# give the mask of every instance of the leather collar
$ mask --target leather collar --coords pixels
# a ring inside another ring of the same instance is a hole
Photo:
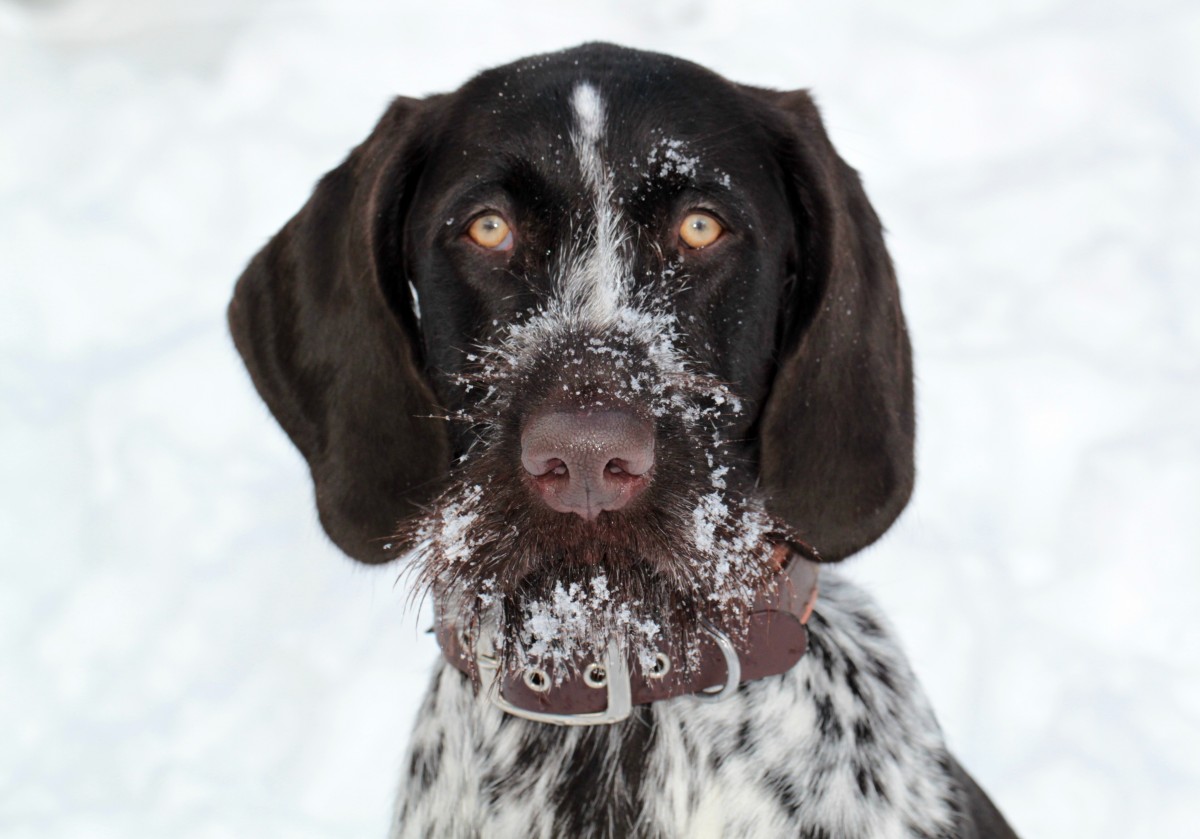
[[[743,632],[727,635],[720,627],[706,627],[696,642],[699,662],[690,667],[678,667],[684,653],[677,643],[660,649],[654,674],[647,674],[612,642],[606,657],[600,661],[578,661],[570,674],[555,685],[539,670],[500,673],[490,637],[479,638],[473,658],[462,638],[463,628],[435,602],[435,633],[444,658],[473,679],[493,702],[507,712],[528,719],[562,725],[584,725],[615,722],[628,716],[632,706],[693,694],[714,700],[729,697],[738,684],[783,673],[795,666],[807,650],[807,623],[817,596],[818,564],[781,546],[776,553],[778,568],[757,596]]]

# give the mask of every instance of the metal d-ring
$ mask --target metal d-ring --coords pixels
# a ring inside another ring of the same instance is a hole
[[[698,699],[707,702],[718,702],[729,698],[736,690],[741,680],[741,672],[740,659],[729,637],[710,623],[705,622],[700,627],[711,636],[724,657],[727,671],[726,680],[722,686],[710,686],[693,695]]]

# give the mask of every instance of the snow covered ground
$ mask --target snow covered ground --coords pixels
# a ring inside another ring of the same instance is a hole
[[[0,0],[0,835],[7,837],[382,837],[411,719],[436,651],[388,569],[361,569],[338,555],[316,526],[306,468],[253,392],[224,332],[223,309],[242,264],[302,203],[314,181],[365,135],[390,95],[452,89],[474,71],[525,54],[599,38],[686,55],[743,82],[815,89],[836,144],[862,174],[886,224],[904,288],[919,372],[919,487],[909,511],[885,540],[851,563],[889,610],[938,709],[952,745],[1027,837],[1193,837],[1200,821],[1200,89],[1200,6],[1189,0],[1012,0],[737,4],[728,0],[610,0],[606,4],[273,2],[255,0]]]

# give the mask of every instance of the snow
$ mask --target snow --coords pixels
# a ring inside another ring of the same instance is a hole
[[[646,164],[650,171],[655,172],[660,179],[675,176],[685,178],[694,178],[697,173],[697,168],[700,163],[699,158],[688,153],[686,145],[683,140],[663,137],[657,146],[653,146],[647,156]]]
[[[549,599],[526,602],[520,653],[522,666],[545,669],[552,674],[555,684],[560,684],[572,671],[581,658],[589,654],[602,663],[608,637],[621,638],[646,673],[655,666],[657,652],[654,643],[660,632],[658,623],[638,612],[642,604],[614,600],[606,574],[601,573],[590,579],[588,586],[573,581],[566,587],[558,583]]]
[[[233,280],[250,256],[303,202],[316,179],[367,134],[390,96],[452,89],[474,71],[525,54],[600,38],[680,54],[752,85],[813,87],[835,144],[860,172],[888,229],[915,346],[920,427],[918,492],[898,527],[849,566],[880,600],[900,632],[955,749],[1025,836],[1187,836],[1200,816],[1200,408],[1200,98],[1200,8],[1181,0],[787,4],[670,0],[661,3],[421,5],[243,0],[66,0],[0,4],[0,532],[0,833],[7,837],[382,836],[412,719],[437,651],[391,568],[361,568],[340,557],[317,526],[307,469],[252,391],[221,322]]]

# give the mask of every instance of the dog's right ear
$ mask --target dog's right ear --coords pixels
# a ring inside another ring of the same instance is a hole
[[[367,140],[321,180],[308,202],[255,257],[239,279],[228,312],[231,333],[259,394],[310,465],[321,523],[330,537],[347,555],[369,564],[394,558],[404,545],[384,545],[398,523],[435,497],[449,465],[449,445],[437,402],[421,371],[418,321],[410,302],[401,247],[404,217],[418,175],[430,100],[400,99],[393,103]]]

